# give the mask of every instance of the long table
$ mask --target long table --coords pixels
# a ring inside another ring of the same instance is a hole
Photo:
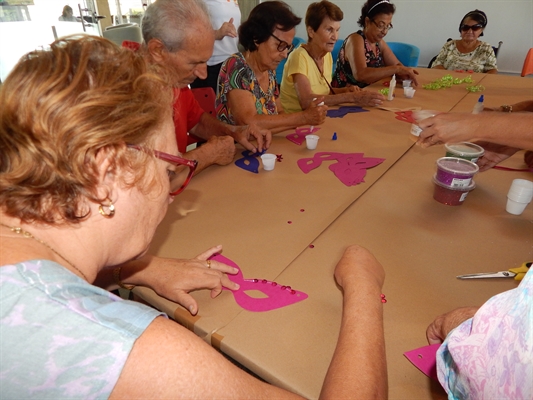
[[[369,248],[384,265],[387,275],[384,291],[389,301],[385,306],[385,325],[391,398],[426,398],[443,395],[442,389],[411,366],[402,353],[425,344],[424,329],[439,314],[459,306],[481,304],[494,294],[516,286],[515,281],[463,282],[454,279],[459,274],[512,267],[533,258],[532,247],[533,230],[531,205],[520,217],[505,213],[505,195],[512,179],[519,177],[532,178],[528,173],[491,170],[476,176],[477,187],[460,207],[445,206],[432,199],[434,163],[445,152],[441,146],[423,150],[415,146],[409,134],[410,124],[397,120],[393,112],[374,109],[369,112],[349,114],[343,118],[328,118],[317,133],[321,138],[315,152],[289,142],[282,134],[276,136],[269,151],[283,156],[274,171],[254,174],[233,166],[211,167],[193,179],[189,188],[173,203],[154,240],[151,252],[166,257],[193,257],[213,245],[224,244],[224,255],[240,265],[245,278],[261,278],[277,281],[308,293],[309,299],[295,305],[264,313],[253,313],[241,309],[227,291],[213,301],[205,291],[194,294],[201,308],[196,318],[176,304],[161,298],[148,288],[135,288],[136,293],[266,380],[311,398],[317,398],[335,344],[340,322],[341,295],[333,281],[333,268],[347,244],[357,243]],[[306,175],[297,168],[296,160],[310,156],[318,151],[361,152],[366,156],[385,158],[385,162],[367,172],[364,183],[348,188],[333,176],[326,163]],[[460,85],[448,89],[432,91],[419,88],[413,100],[404,98],[398,89],[395,100],[385,105],[402,109],[417,107],[442,111],[471,111],[480,93],[470,93]],[[496,106],[533,97],[533,80],[510,77],[472,74],[477,84],[484,84],[486,104]],[[421,69],[420,83],[428,83],[449,72]],[[521,166],[519,154],[508,161],[508,165]],[[337,141],[331,140],[332,132],[337,132]],[[383,87],[378,82],[370,90]]]

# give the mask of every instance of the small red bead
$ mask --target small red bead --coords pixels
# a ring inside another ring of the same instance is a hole
[[[310,247],[308,248],[312,248],[316,247],[312,244],[308,246]]]
[[[288,221],[288,224],[292,224],[292,221]]]
[[[384,298],[382,298],[381,301],[383,303],[387,303],[387,300]]]
[[[304,212],[306,210],[304,209],[300,209],[300,212]]]

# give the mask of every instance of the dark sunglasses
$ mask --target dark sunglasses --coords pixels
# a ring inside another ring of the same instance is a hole
[[[277,47],[277,50],[280,52],[284,52],[282,51],[288,50],[288,54],[289,53],[293,50],[294,46],[293,44],[289,44],[286,42],[280,39],[273,34],[271,32],[270,36],[274,37],[279,43]]]
[[[473,25],[462,25],[461,24],[460,29],[462,32],[466,32],[471,29],[472,29],[473,32],[476,32],[483,28],[481,24],[477,24]]]

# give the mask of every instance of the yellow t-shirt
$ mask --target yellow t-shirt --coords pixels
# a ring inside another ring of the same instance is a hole
[[[302,111],[294,86],[293,74],[300,73],[307,77],[311,86],[311,92],[318,95],[328,95],[330,91],[329,87],[325,80],[326,79],[331,83],[333,60],[330,52],[324,58],[324,78],[320,73],[316,64],[305,49],[300,46],[290,53],[284,68],[280,94],[281,103],[286,113],[290,113]]]

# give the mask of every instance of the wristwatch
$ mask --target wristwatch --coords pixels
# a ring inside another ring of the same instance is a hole
[[[513,109],[512,105],[501,105],[500,107],[502,112],[511,113]]]

